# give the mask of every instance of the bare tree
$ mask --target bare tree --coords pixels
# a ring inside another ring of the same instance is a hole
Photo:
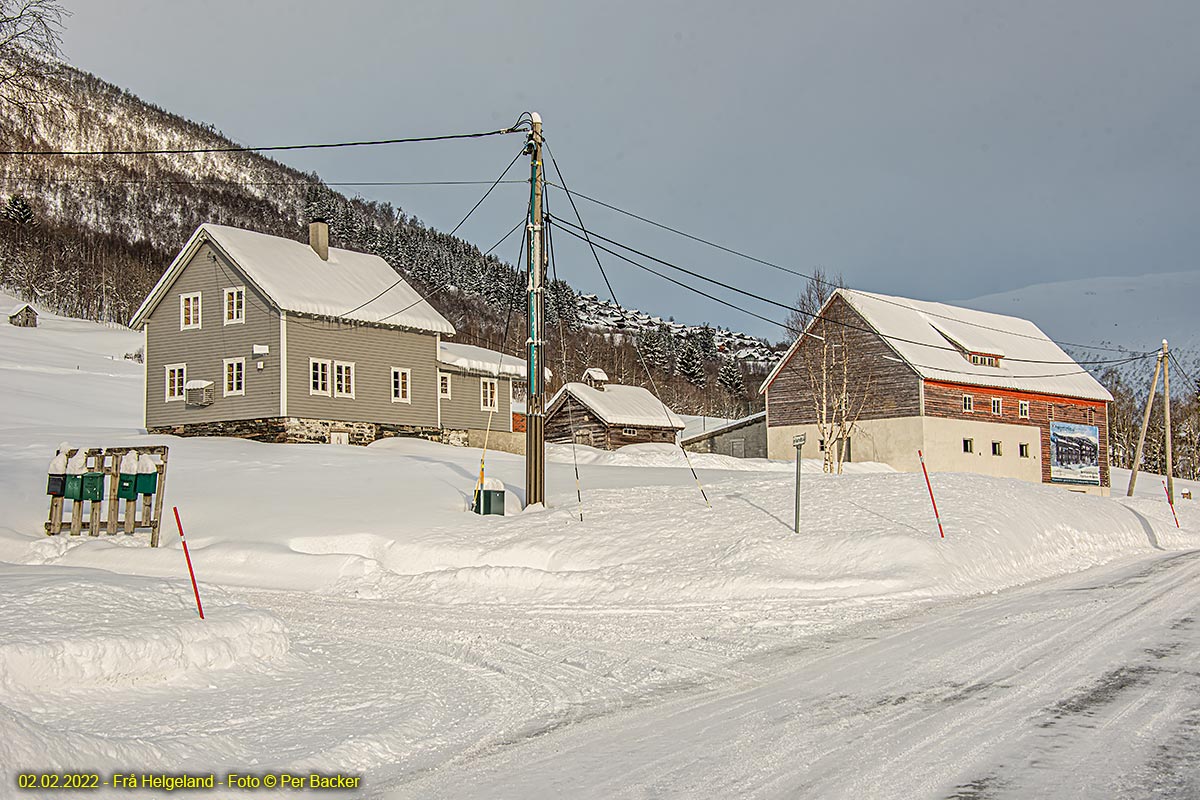
[[[844,280],[841,274],[828,275],[823,268],[817,267],[794,303],[793,310],[788,313],[784,321],[792,337],[799,337],[807,327],[810,321],[815,318],[836,288],[844,287]]]
[[[6,103],[28,114],[45,106],[49,96],[48,87],[55,75],[61,55],[60,45],[63,22],[68,13],[57,0],[0,0],[0,103]]]

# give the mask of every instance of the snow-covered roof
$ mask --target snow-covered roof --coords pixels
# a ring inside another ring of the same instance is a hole
[[[585,370],[584,375],[585,380],[596,382],[608,383],[609,379],[605,371],[599,368],[589,368]]]
[[[747,426],[761,421],[765,421],[766,412],[762,411],[739,419],[731,420],[717,426],[694,434],[683,439],[680,444],[686,444],[711,437],[717,434]]]
[[[30,309],[36,316],[37,312],[30,303],[24,303],[13,308],[7,315],[9,318],[16,316],[26,309]]]
[[[670,428],[681,430],[685,427],[684,421],[649,391],[641,387],[609,383],[602,389],[594,388],[584,383],[572,382],[564,385],[551,401],[549,408],[554,408],[565,392],[569,393],[607,424],[612,425]]]
[[[281,310],[294,313],[337,318],[454,335],[454,327],[425,300],[386,262],[378,256],[330,247],[328,261],[322,260],[307,243],[232,227],[205,223],[199,227],[148,296],[131,321],[132,327],[139,327],[167,292],[200,244],[206,240],[226,255],[258,290]]]
[[[1112,395],[1090,374],[1031,322],[1020,318],[937,303],[839,288],[834,295],[842,297],[882,337],[898,356],[924,379],[1085,399],[1112,401]],[[765,391],[788,362],[802,340],[803,335],[792,346],[764,381],[760,391]],[[998,366],[973,365],[962,351],[1001,356]]]
[[[492,375],[502,375],[514,378],[524,378],[527,373],[527,364],[523,359],[486,348],[461,343],[441,342],[438,357],[439,363],[472,372],[480,372]],[[551,376],[550,369],[545,371],[547,379]]]

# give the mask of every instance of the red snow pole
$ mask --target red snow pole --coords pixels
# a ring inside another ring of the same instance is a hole
[[[1171,496],[1171,495],[1164,478],[1163,483],[1164,491],[1167,496],[1168,502],[1172,511],[1177,527],[1177,528],[1181,528],[1178,518]]]
[[[937,508],[931,484],[923,457],[922,451],[918,449],[918,453],[931,501],[937,522],[941,538],[945,538],[944,531]]]
[[[185,556],[195,595],[199,616],[203,621],[204,615],[198,590],[198,586],[196,580],[182,525],[177,507],[172,506],[178,530],[180,535]]]

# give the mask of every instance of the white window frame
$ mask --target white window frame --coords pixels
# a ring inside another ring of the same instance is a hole
[[[245,286],[224,288],[223,295],[222,313],[224,325],[245,324]],[[234,301],[234,317],[230,319],[230,301],[232,297]]]
[[[391,381],[392,403],[404,403],[411,404],[412,385],[411,382],[411,369],[405,368],[397,368],[393,367],[391,370]]]
[[[495,412],[499,410],[498,387],[499,381],[495,378],[480,378],[480,398],[481,410]],[[490,386],[491,404],[486,402],[488,394],[487,389]]]
[[[355,362],[333,361],[333,379],[332,388],[334,397],[341,398],[354,399],[355,395]],[[349,386],[349,392],[339,387],[339,377],[341,377],[343,385],[348,382]],[[344,379],[348,377],[348,381]]]
[[[1019,444],[1019,457],[1024,458],[1031,458],[1030,449],[1030,444],[1024,442]]]
[[[994,397],[992,399],[992,414],[999,416],[1003,414],[1003,405],[1002,398]]]
[[[446,399],[452,399],[452,386],[451,373],[440,371],[438,373],[438,384],[439,398]],[[444,380],[444,392],[443,389],[443,378]]]
[[[223,360],[222,372],[223,382],[223,397],[245,396],[245,357],[238,358],[228,359]],[[241,379],[234,382],[240,384],[238,388],[234,389],[230,389],[231,377],[239,378]],[[236,367],[233,376],[230,375],[230,366]]]
[[[186,363],[165,364],[165,385],[164,390],[165,402],[183,401],[186,398],[185,387],[187,380],[187,367]],[[178,383],[178,394],[173,397],[171,393],[171,372],[177,370],[183,372]]]
[[[626,436],[637,436],[637,429],[630,427],[622,427],[622,434]]]
[[[1030,401],[1026,400],[1021,400],[1019,403],[1019,418],[1026,419],[1030,419]]]
[[[180,330],[198,330],[202,328],[202,292],[192,292],[194,293],[180,294]],[[188,305],[188,301],[192,301],[193,314],[191,323],[185,322],[186,317],[185,310]]]
[[[331,397],[332,383],[332,362],[327,359],[319,359],[309,358],[309,395]],[[314,386],[313,371],[315,365],[322,365],[324,368],[324,389]]]
[[[962,409],[964,413],[973,413],[973,396],[965,393],[962,398]]]

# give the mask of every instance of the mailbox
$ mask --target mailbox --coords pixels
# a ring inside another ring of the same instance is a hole
[[[48,474],[47,495],[54,497],[63,497],[65,493],[66,474]]]
[[[64,497],[73,500],[78,501],[83,499],[82,490],[83,474],[66,474],[64,484]]]
[[[104,474],[100,472],[88,472],[81,475],[81,495],[80,499],[95,502],[103,501]]]
[[[141,472],[136,475],[136,493],[143,495],[152,495],[156,493],[157,489],[158,475],[156,471],[154,472]]]
[[[118,498],[126,500],[134,500],[137,496],[137,473],[131,473],[127,474],[120,474],[118,480]]]

